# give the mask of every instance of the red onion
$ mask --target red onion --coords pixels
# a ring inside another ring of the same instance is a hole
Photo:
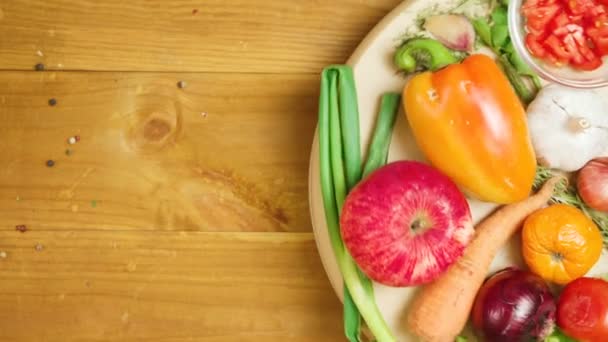
[[[440,15],[436,15],[426,18],[424,28],[438,40],[446,46],[451,49],[459,51],[471,51],[474,46],[476,35],[476,33],[473,26],[466,16],[454,14],[442,14]]]
[[[531,272],[511,268],[507,268],[491,276],[484,284],[478,293],[473,307],[472,318],[477,334],[489,342],[512,342],[536,340],[541,341],[553,332],[555,325],[555,318],[556,306],[555,299],[544,280]]]
[[[587,205],[592,208],[599,211],[608,211],[608,157],[603,157],[594,159],[587,163],[581,170],[578,177],[578,191],[580,196]]]

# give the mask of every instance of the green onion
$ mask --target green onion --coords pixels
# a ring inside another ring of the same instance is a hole
[[[362,168],[360,145],[358,102],[353,73],[351,68],[347,67],[338,67],[339,77],[339,113],[342,132],[342,137],[344,149],[342,151],[345,162],[345,170],[347,186],[349,191],[361,180]]]
[[[350,341],[358,341],[360,326],[357,310],[361,314],[371,332],[379,342],[391,342],[395,340],[375,302],[372,283],[359,269],[345,247],[341,238],[339,223],[339,211],[344,200],[344,195],[360,181],[362,173],[360,147],[358,108],[356,91],[352,69],[347,66],[329,66],[322,72],[321,91],[319,101],[319,143],[321,183],[324,207],[331,244],[344,280],[345,288],[345,332]],[[336,127],[336,117],[340,118],[340,127]]]
[[[344,298],[343,308],[344,312],[344,329],[345,335],[350,342],[360,342],[361,326],[361,317],[357,307],[350,294],[348,289],[345,284],[343,288]]]
[[[383,96],[381,101],[380,110],[371,144],[369,148],[368,157],[364,166],[363,177],[365,177],[373,171],[386,164],[387,161],[391,138],[391,134],[395,121],[401,98],[400,94],[394,93],[388,93]]]
[[[330,132],[329,137],[330,141],[331,163],[335,195],[338,212],[340,212],[347,193],[343,161],[342,144],[339,107],[338,100],[338,73],[334,72],[330,73],[329,102],[329,122]]]

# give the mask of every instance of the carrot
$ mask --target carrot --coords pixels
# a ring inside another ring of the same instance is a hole
[[[409,312],[407,320],[409,331],[417,335],[425,342],[453,342],[462,331],[467,322],[476,294],[486,278],[488,271],[495,256],[501,248],[522,225],[525,218],[535,211],[541,208],[551,199],[555,186],[563,178],[559,177],[553,177],[547,181],[537,193],[522,201],[504,206],[485,219],[477,225],[475,237],[467,247],[462,257],[449,268],[442,276],[432,283],[424,287],[414,300]]]

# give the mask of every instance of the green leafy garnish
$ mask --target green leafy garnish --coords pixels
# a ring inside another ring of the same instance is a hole
[[[501,0],[497,3],[489,16],[485,17],[473,18],[472,23],[481,43],[491,49],[498,57],[498,61],[513,87],[524,104],[529,104],[535,97],[542,87],[540,79],[517,53],[514,48],[509,35],[507,9],[508,1]]]

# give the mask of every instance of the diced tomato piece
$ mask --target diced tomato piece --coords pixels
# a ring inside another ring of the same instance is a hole
[[[547,62],[556,66],[563,66],[567,64],[569,62],[568,61],[564,59],[560,59],[551,53],[549,53],[547,52],[546,56],[543,57]]]
[[[608,38],[600,38],[598,39],[593,41],[594,46],[594,50],[601,56],[605,56],[608,55]]]
[[[606,10],[604,6],[602,5],[597,5],[589,9],[588,15],[595,17],[606,13]]]
[[[560,6],[557,4],[550,4],[543,6],[527,7],[522,7],[522,11],[524,16],[530,21],[534,20],[535,21],[545,22],[547,25],[551,19],[560,11]]]
[[[570,60],[572,56],[571,55],[566,49],[563,45],[562,43],[557,36],[553,35],[551,35],[546,39],[545,44],[547,46],[547,50],[553,54],[559,59],[561,59]]]
[[[544,22],[534,21],[528,21],[527,27],[527,31],[532,34],[536,36],[541,36],[547,32],[547,27]]]
[[[568,35],[573,35],[582,36],[582,35],[584,31],[582,27],[576,24],[569,24],[556,28],[553,32],[556,36],[561,37]]]
[[[528,34],[525,39],[525,43],[528,49],[532,55],[538,58],[543,58],[547,55],[547,51],[545,47],[538,41],[534,35],[530,34]]]
[[[586,40],[579,44],[578,40],[577,43],[579,51],[583,56],[586,60],[590,60],[594,59],[598,57],[594,51],[593,52],[592,48],[594,45],[589,39],[589,41]]]
[[[580,51],[578,46],[576,42],[572,36],[568,35],[568,36],[564,37],[563,43],[561,46],[566,52],[569,56],[570,60],[574,63],[582,63],[587,60],[584,56]],[[556,51],[557,50],[553,50],[558,56],[559,56]]]
[[[587,29],[586,33],[590,38],[593,43],[594,47],[593,47],[596,52],[601,56],[608,55],[608,26],[604,26],[599,28],[595,27],[591,27]]]
[[[521,7],[522,13],[527,16],[526,13],[528,13],[528,11],[541,5],[541,1],[537,0],[528,0],[524,2]]]
[[[604,13],[606,14],[601,14],[595,17],[590,20],[588,26],[593,27],[597,27],[608,26],[608,14]]]
[[[601,59],[599,58],[595,58],[595,59],[581,63],[573,63],[573,67],[577,69],[591,71],[589,70],[594,70],[600,67],[603,63]]]
[[[595,27],[588,27],[586,30],[586,34],[590,36],[590,37],[597,36],[604,36],[608,37],[608,26],[604,25],[605,26]]]
[[[553,24],[555,28],[563,27],[564,26],[572,22],[572,18],[566,13],[564,11],[560,11],[554,18],[553,20]]]
[[[570,13],[576,15],[589,13],[595,6],[596,8],[596,4],[594,0],[565,0],[565,2]]]
[[[568,19],[566,14],[562,11],[560,11],[560,6],[557,4],[552,4],[554,5],[545,6],[532,9],[532,12],[530,12],[530,16],[527,17],[526,25],[529,32],[535,35],[540,36],[544,34],[550,30],[550,25],[554,17],[561,12],[565,17],[562,17],[562,19]]]
[[[567,16],[569,17],[571,23],[575,23],[581,25],[583,22],[584,16],[582,15],[571,15]]]

